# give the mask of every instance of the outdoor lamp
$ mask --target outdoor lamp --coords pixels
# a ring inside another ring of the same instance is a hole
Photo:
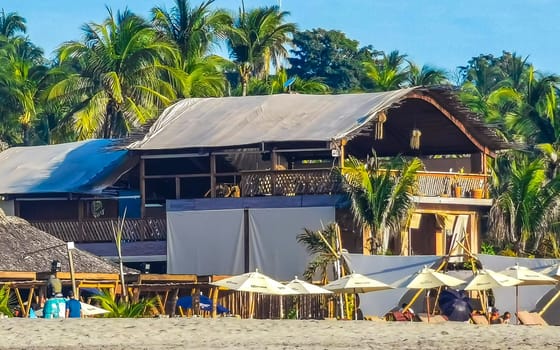
[[[142,269],[145,274],[148,274],[150,271],[150,263],[142,263]]]
[[[56,260],[53,260],[51,264],[51,272],[56,272],[61,271],[61,265],[60,261]]]

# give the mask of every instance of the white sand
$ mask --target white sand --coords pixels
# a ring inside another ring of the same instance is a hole
[[[485,326],[450,322],[439,324],[396,322],[352,321],[257,320],[246,320],[231,318],[208,319],[196,318],[176,318],[172,319],[75,319],[64,320],[0,319],[0,349],[210,349],[346,349],[350,348],[371,349],[560,349],[560,327],[503,325]]]

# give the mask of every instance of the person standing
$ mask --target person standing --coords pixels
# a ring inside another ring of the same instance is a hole
[[[68,298],[69,298],[66,302],[66,318],[81,318],[83,315],[81,304],[79,300],[75,299],[75,297],[73,291],[68,292]]]

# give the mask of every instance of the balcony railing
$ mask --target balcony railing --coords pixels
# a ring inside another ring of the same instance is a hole
[[[285,196],[319,194],[334,194],[343,192],[342,182],[333,169],[303,169],[305,170],[253,171],[242,172],[240,185],[242,197],[263,196]],[[486,175],[440,172],[418,172],[418,186],[416,195],[421,196],[465,197],[486,198],[488,179]]]
[[[37,228],[65,241],[84,242],[109,242],[114,241],[114,228],[119,226],[122,223],[117,219],[92,219],[83,221],[73,220],[66,220],[32,221],[29,223]],[[150,219],[124,219],[123,241],[141,241],[166,240],[166,220],[155,218]]]

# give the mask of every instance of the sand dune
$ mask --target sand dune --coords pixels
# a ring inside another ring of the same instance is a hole
[[[173,319],[74,319],[62,320],[0,319],[0,349],[219,349],[344,349],[356,347],[363,349],[542,349],[558,349],[560,344],[560,333],[558,327],[504,325],[486,326],[449,322],[442,324],[395,322],[349,321],[260,320],[246,320],[231,318],[208,319],[196,318],[177,318]]]

